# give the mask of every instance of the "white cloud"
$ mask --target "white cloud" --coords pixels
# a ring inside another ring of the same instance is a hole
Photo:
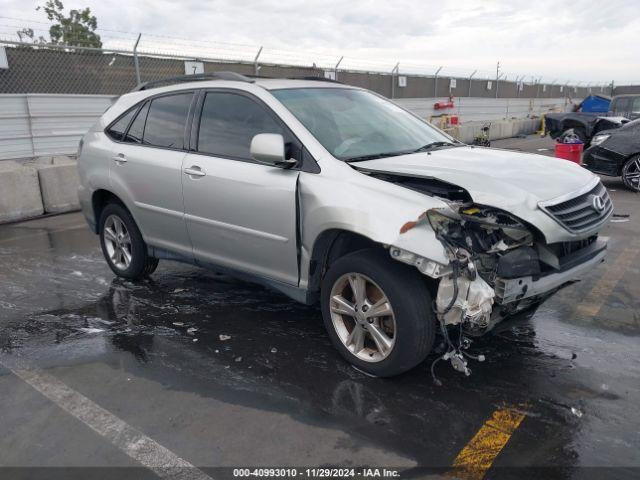
[[[496,60],[501,62],[503,72],[512,80],[516,75],[540,75],[546,80],[596,82],[612,81],[640,83],[640,44],[635,40],[640,27],[640,11],[637,0],[610,0],[605,4],[588,0],[555,1],[495,0],[396,1],[370,0],[361,1],[329,0],[290,1],[278,0],[232,0],[194,1],[143,0],[124,2],[109,0],[76,0],[64,3],[67,8],[92,7],[101,28],[123,32],[143,32],[143,47],[174,53],[190,49],[204,56],[252,58],[260,44],[264,46],[263,58],[276,62],[332,65],[344,54],[343,67],[390,70],[399,60],[402,71],[418,71],[431,74],[440,65],[444,66],[442,74],[466,75],[476,69],[486,75],[494,74]],[[33,11],[38,3],[21,0],[3,0],[2,16],[46,21],[43,13]],[[113,32],[101,32],[108,45],[130,45],[135,35]],[[194,42],[154,37],[150,34],[190,39]],[[0,19],[3,24],[18,24],[16,20]],[[3,26],[0,35],[6,36],[11,29]]]

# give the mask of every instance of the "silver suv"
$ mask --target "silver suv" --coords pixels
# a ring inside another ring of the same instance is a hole
[[[320,80],[250,79],[236,74],[221,73],[146,85],[121,97],[83,138],[79,151],[80,197],[84,214],[100,241],[107,263],[116,275],[134,280],[152,274],[161,259],[186,262],[261,283],[306,304],[320,303],[327,331],[338,351],[359,369],[377,376],[393,376],[418,365],[432,349],[437,331],[448,346],[443,358],[468,375],[466,348],[469,336],[482,335],[508,315],[534,306],[565,285],[577,280],[605,258],[606,240],[597,236],[612,213],[613,205],[598,177],[571,162],[516,152],[466,146],[383,97],[366,90]]]

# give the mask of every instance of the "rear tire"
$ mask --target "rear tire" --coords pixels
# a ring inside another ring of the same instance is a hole
[[[622,172],[622,179],[625,187],[631,190],[636,192],[640,192],[640,156],[635,156],[627,161],[623,167]]]
[[[130,212],[122,205],[118,203],[109,203],[103,210],[100,217],[99,226],[100,242],[103,254],[110,268],[117,276],[133,280],[141,279],[147,277],[153,273],[157,267],[159,260],[149,256],[147,246]]]
[[[432,308],[432,300],[424,279],[418,271],[391,259],[387,252],[375,249],[367,249],[355,252],[340,258],[331,265],[322,282],[321,293],[321,304],[324,323],[333,344],[343,357],[359,369],[369,374],[381,377],[394,376],[409,370],[423,361],[432,349],[435,337],[436,321]],[[365,292],[358,301],[358,290]]]

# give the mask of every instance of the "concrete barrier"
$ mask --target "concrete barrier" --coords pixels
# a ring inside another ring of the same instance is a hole
[[[10,161],[0,162],[0,222],[4,222],[39,216],[44,213],[42,198],[39,183],[37,169]]]
[[[43,206],[46,213],[60,213],[80,209],[77,193],[79,184],[79,178],[76,164],[63,159],[57,162],[54,157],[53,164],[40,166],[37,170],[41,189]]]
[[[501,120],[491,122],[489,134],[489,140],[496,140],[514,137],[520,135],[526,135],[534,133],[539,129],[540,119],[517,119],[515,120]],[[476,136],[480,134],[482,128],[485,122],[474,122],[461,125],[444,130],[457,139],[464,143],[471,144]]]

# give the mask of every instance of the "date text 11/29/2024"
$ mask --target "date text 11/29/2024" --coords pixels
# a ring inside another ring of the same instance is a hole
[[[233,470],[233,476],[236,478],[293,478],[297,477],[304,478],[397,478],[401,476],[398,471],[394,469],[382,468],[238,468]]]

